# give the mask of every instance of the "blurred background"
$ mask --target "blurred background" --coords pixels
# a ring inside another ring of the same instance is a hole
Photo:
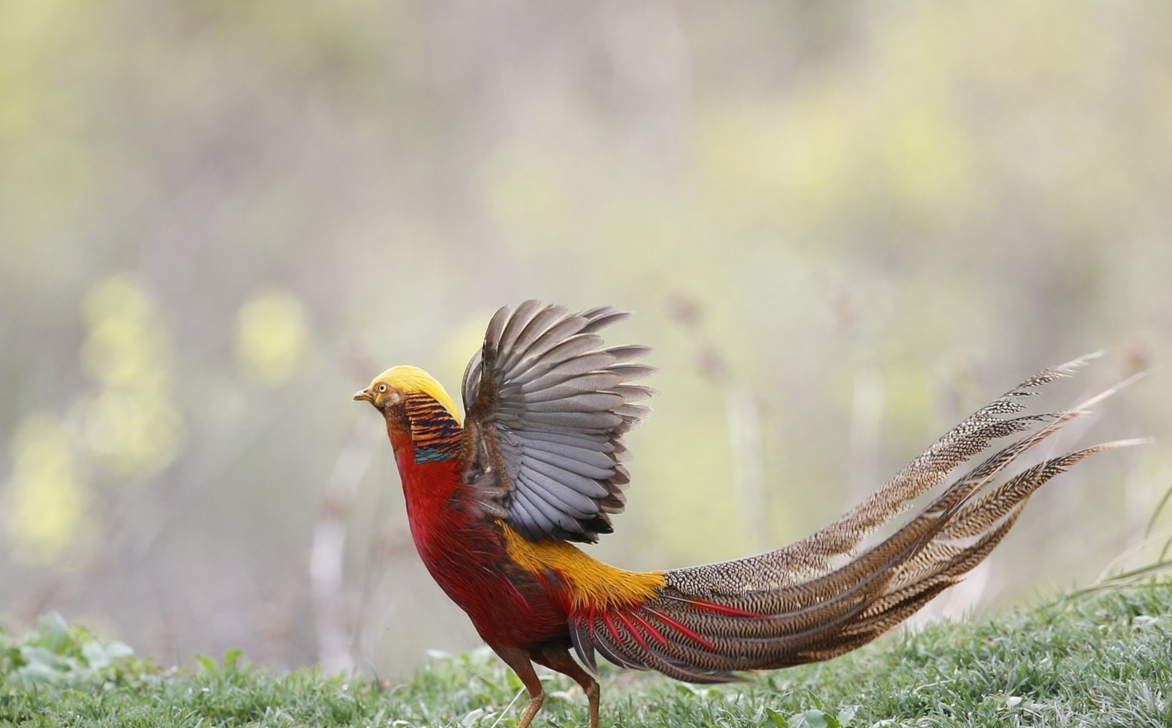
[[[628,439],[635,456],[628,510],[593,554],[626,568],[649,569],[720,560],[785,543],[818,528],[875,487],[965,414],[1040,368],[1104,347],[1109,354],[1047,400],[1060,407],[1146,367],[1155,373],[1110,402],[1080,440],[1153,435],[1154,445],[1099,456],[1043,490],[988,564],[931,609],[938,615],[1001,609],[1091,582],[1105,569],[1156,558],[1141,538],[1171,486],[1172,318],[1172,5],[1158,2],[717,2],[670,0],[540,3],[224,0],[0,0],[0,625],[19,633],[50,609],[168,664],[239,647],[256,663],[402,676],[434,650],[461,651],[478,644],[474,630],[425,574],[409,538],[396,471],[380,417],[350,395],[394,363],[423,365],[453,391],[495,308],[532,297],[580,308],[610,303],[638,314],[609,333],[610,342],[654,345],[656,414]]]

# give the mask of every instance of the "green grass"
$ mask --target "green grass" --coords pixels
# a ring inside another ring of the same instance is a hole
[[[613,726],[1001,726],[1083,726],[1140,728],[1172,725],[1172,584],[1125,587],[1066,597],[1032,610],[1012,613],[991,621],[935,624],[916,634],[896,635],[833,662],[752,676],[742,683],[709,688],[684,685],[654,675],[607,670],[602,680],[603,724]],[[434,660],[409,681],[387,687],[362,678],[327,678],[308,670],[277,677],[231,652],[218,662],[203,657],[184,667],[164,669],[135,657],[123,644],[99,642],[82,629],[50,616],[33,632],[17,639],[0,631],[0,725],[59,726],[513,726],[524,704],[523,696],[500,718],[521,689],[516,678],[486,651]],[[549,674],[547,704],[534,726],[584,726],[585,698],[569,680]]]

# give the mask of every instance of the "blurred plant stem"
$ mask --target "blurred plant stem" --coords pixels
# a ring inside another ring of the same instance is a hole
[[[1172,547],[1172,530],[1166,529],[1156,531],[1156,526],[1164,509],[1172,498],[1172,484],[1170,484],[1156,505],[1141,540],[1113,559],[1096,581],[1074,593],[1079,594],[1129,584],[1145,579],[1172,572],[1172,558],[1168,555]],[[1164,540],[1159,553],[1152,562],[1133,568],[1120,571],[1120,565],[1138,553],[1160,541]]]
[[[315,613],[315,629],[318,647],[318,661],[324,674],[330,675],[351,670],[355,664],[351,643],[352,628],[348,603],[343,584],[347,520],[359,485],[370,466],[375,450],[377,428],[370,428],[365,421],[356,423],[337,458],[325,489],[314,528],[309,565],[309,573]]]

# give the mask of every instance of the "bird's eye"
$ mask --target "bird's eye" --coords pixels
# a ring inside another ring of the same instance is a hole
[[[387,390],[387,385],[384,383],[378,385],[377,390],[380,393],[385,393]]]

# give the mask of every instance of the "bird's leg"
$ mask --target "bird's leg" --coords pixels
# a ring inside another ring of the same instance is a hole
[[[582,687],[588,699],[589,711],[589,728],[599,728],[599,719],[600,687],[597,681],[581,666],[575,661],[568,650],[564,645],[556,643],[546,643],[531,653],[532,660],[570,677]]]
[[[532,665],[529,651],[513,647],[497,647],[492,648],[502,660],[512,668],[521,680],[529,695],[530,701],[516,728],[527,728],[541,707],[545,697],[544,689]]]

